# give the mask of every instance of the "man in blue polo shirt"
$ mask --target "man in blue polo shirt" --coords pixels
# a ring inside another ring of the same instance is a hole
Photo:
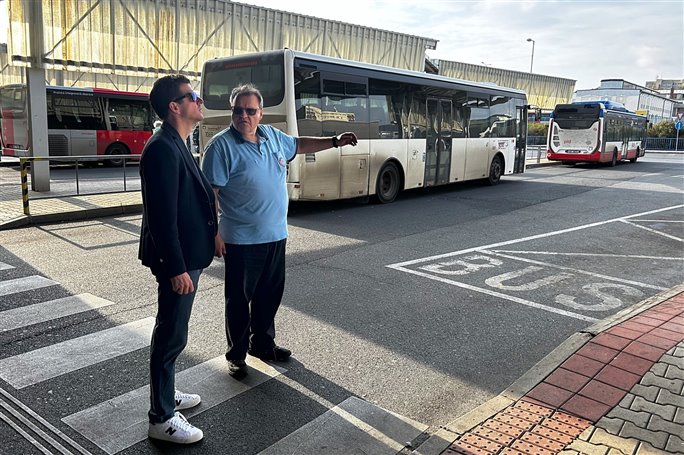
[[[288,198],[286,182],[287,163],[298,153],[313,153],[334,147],[357,144],[355,133],[348,132],[331,138],[309,137],[292,137],[268,125],[259,125],[262,118],[263,98],[258,89],[249,83],[237,87],[231,91],[232,121],[231,126],[217,134],[207,145],[202,168],[217,197],[219,216],[219,231],[215,240],[216,255],[225,256],[225,322],[228,349],[226,355],[231,376],[240,377],[247,373],[245,359],[247,354],[269,361],[285,361],[291,356],[291,350],[274,344],[275,330],[274,319],[283,295],[285,279],[285,256]]]

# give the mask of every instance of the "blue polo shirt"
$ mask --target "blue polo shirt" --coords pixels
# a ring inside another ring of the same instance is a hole
[[[287,220],[288,198],[286,182],[286,164],[295,157],[297,148],[297,139],[282,132],[268,125],[259,125],[257,129],[258,144],[244,140],[241,134],[231,126],[215,135],[207,145],[201,169],[213,187],[218,189],[219,217],[219,231],[225,243],[233,244],[257,244],[278,241],[288,237]]]

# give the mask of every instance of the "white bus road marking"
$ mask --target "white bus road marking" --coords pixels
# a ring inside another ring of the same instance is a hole
[[[84,436],[110,455],[117,453],[147,438],[149,399],[149,386],[144,386],[119,396],[63,418],[63,422]],[[202,401],[199,406],[183,411],[184,416],[190,417],[204,412],[287,371],[283,368],[267,364],[255,358],[248,356],[246,360],[252,371],[242,380],[234,380],[229,376],[226,358],[222,355],[177,373],[176,378],[176,387],[181,390],[187,390],[200,394]]]
[[[0,271],[3,270],[13,269],[14,267],[14,266],[1,262],[0,263]]]
[[[374,405],[364,400],[354,397],[350,397],[258,454],[263,455],[295,454],[302,455],[337,454],[358,454],[393,455],[406,448],[406,441],[411,441],[427,429],[427,426]]]
[[[34,275],[31,276],[8,280],[0,281],[0,296],[4,296],[31,290],[38,289],[55,285],[58,285],[59,283],[41,276]]]
[[[655,256],[619,254],[595,253],[587,253],[557,252],[522,250],[501,250],[498,249],[494,250],[488,250],[494,253],[525,254],[536,255],[567,256],[576,256],[615,258],[638,259],[660,260],[669,261],[680,261],[684,262],[684,257],[667,257]]]
[[[0,332],[3,332],[36,324],[110,305],[114,302],[97,297],[91,294],[87,293],[48,301],[0,312]]]
[[[513,260],[542,266],[546,268],[555,268],[570,271],[574,273],[581,274],[603,279],[645,288],[653,289],[659,291],[667,289],[662,287],[625,279],[582,270],[570,267],[562,266],[540,261],[538,261],[526,258],[521,258],[501,253],[497,253],[491,250],[482,250],[483,253],[489,254]]]
[[[478,287],[422,272],[417,270],[409,269],[399,266],[391,266],[391,268],[416,275],[445,283],[466,289],[478,292],[503,299],[515,302],[527,306],[559,314],[581,320],[592,322],[598,321],[595,318],[548,306],[524,299],[483,288]]]
[[[97,332],[0,360],[0,378],[6,381],[16,389],[21,389],[58,376],[146,347],[150,344],[151,334],[155,321],[154,316],[143,319]]]
[[[545,238],[586,229],[612,223],[661,212],[668,211],[684,207],[684,204],[682,204],[626,216],[564,229],[530,236],[512,240],[500,242],[488,245],[473,247],[453,252],[422,258],[402,262],[388,265],[385,267],[396,269],[402,268],[406,266],[413,265],[420,263],[429,262],[436,260],[482,250],[486,249],[491,250],[500,247],[523,242]]]
[[[630,222],[626,220],[620,220],[621,222],[647,231],[655,234],[663,236],[667,238],[675,240],[680,242],[684,242],[684,239],[667,234],[654,229],[631,222]]]
[[[648,215],[682,208],[684,205],[676,205],[612,219],[559,230],[487,245],[469,248],[458,251],[387,265],[386,267],[401,271],[488,295],[511,301],[535,308],[590,322],[595,322],[596,318],[549,306],[528,300],[460,282],[441,276],[437,276],[407,267],[470,253],[482,253],[493,252],[499,247],[535,240],[623,221]],[[456,265],[459,261],[455,260],[448,263],[427,265],[419,268],[429,270],[434,273],[440,273],[448,275],[465,275],[482,268],[495,267],[502,264],[493,258],[489,259],[485,256],[473,256],[470,263],[465,263],[466,269],[459,271],[438,271],[442,265]],[[596,274],[575,269],[566,268],[564,269],[624,283],[628,283],[651,289],[662,290],[663,288],[608,276]],[[565,304],[575,308],[585,309],[588,307],[575,303],[573,296],[560,295],[556,297],[555,301],[560,304]],[[592,288],[585,291],[603,299],[603,306],[597,306],[594,308],[605,308],[615,303],[597,289]],[[511,259],[559,268],[563,267],[532,260],[512,257]],[[473,259],[485,259],[489,263],[479,264],[471,263]],[[600,282],[599,287],[618,286]],[[566,278],[561,274],[555,277],[559,280]],[[631,291],[627,292],[621,288],[626,295],[631,295]]]

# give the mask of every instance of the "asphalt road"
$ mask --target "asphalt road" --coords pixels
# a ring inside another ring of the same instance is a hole
[[[256,381],[237,393],[220,390],[229,379],[220,374],[211,377],[211,393],[220,398],[190,419],[205,432],[205,440],[191,453],[299,453],[278,442],[304,428],[328,437],[320,417],[335,405],[354,403],[391,411],[393,418],[405,418],[426,435],[498,394],[573,333],[680,282],[684,276],[684,155],[657,155],[612,168],[586,165],[537,168],[503,180],[496,188],[471,183],[404,193],[391,205],[375,205],[352,201],[290,205],[286,293],[277,320],[278,342],[294,350],[293,361],[251,375]],[[155,286],[150,274],[136,261],[139,215],[5,231],[0,241],[0,262],[14,267],[0,270],[0,322],[9,310],[85,293],[107,300],[100,308],[0,330],[0,389],[31,409],[59,431],[92,453],[103,453],[82,428],[90,421],[81,413],[147,385],[148,346],[136,346],[134,324],[141,324],[144,335],[155,312]],[[189,343],[178,364],[178,372],[201,368],[224,352],[222,301],[222,262],[216,261],[202,276],[191,324]],[[80,364],[71,355],[59,369],[56,360],[78,336],[80,346],[110,337],[123,343],[122,353]],[[0,419],[1,454],[41,453],[4,421]],[[42,287],[3,295],[3,282],[37,276],[55,281]],[[145,441],[123,446],[121,453],[186,453],[178,449]],[[126,434],[121,421],[107,420],[116,407],[111,404],[99,428]]]

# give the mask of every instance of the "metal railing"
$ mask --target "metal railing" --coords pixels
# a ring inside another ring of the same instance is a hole
[[[646,151],[651,150],[665,150],[680,151],[684,151],[684,138],[677,139],[675,138],[664,138],[650,137],[643,140],[642,144]]]
[[[129,160],[139,160],[141,155],[137,154],[134,155],[127,154],[123,155],[105,155],[65,156],[33,157],[19,157],[20,167],[21,187],[23,210],[25,215],[30,216],[29,198],[28,175],[29,166],[33,162],[54,162],[73,163],[75,175],[76,193],[65,195],[51,195],[50,198],[59,198],[77,196],[81,195],[80,187],[79,168],[79,164],[90,163],[88,164],[97,163],[100,161],[110,161],[113,159],[122,159],[123,181],[123,192],[128,192],[126,165]],[[88,195],[96,195],[122,192],[118,191],[111,191],[89,192]],[[140,191],[137,188],[129,191]]]

